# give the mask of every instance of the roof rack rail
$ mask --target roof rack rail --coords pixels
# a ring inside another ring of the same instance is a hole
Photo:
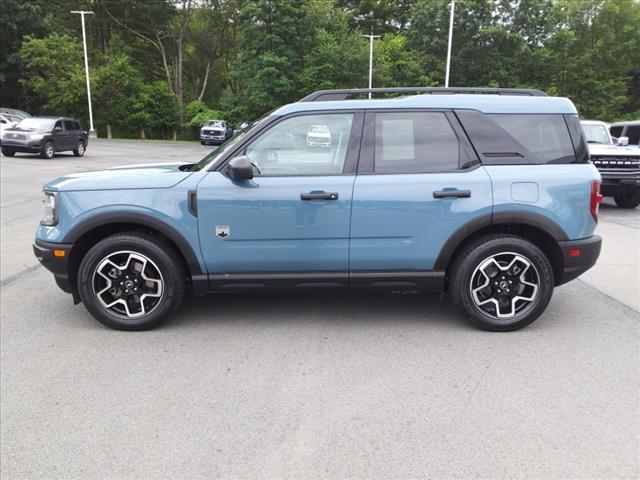
[[[517,96],[548,96],[545,92],[539,90],[531,89],[495,88],[469,87],[398,87],[394,88],[364,88],[321,90],[312,93],[299,100],[299,102],[327,101],[336,100],[345,100],[348,95],[370,93],[418,93],[441,94],[461,94],[465,93],[478,94],[512,95]]]

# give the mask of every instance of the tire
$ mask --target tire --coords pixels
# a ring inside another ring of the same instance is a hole
[[[85,144],[82,140],[79,140],[77,144],[75,149],[73,149],[73,153],[75,157],[80,157],[84,155],[86,149]]]
[[[8,157],[12,157],[14,156],[16,152],[12,150],[2,148],[2,154]]]
[[[206,145],[206,142],[202,141],[200,141],[201,145]]]
[[[110,236],[95,244],[82,259],[77,276],[77,285],[80,297],[88,311],[101,323],[113,329],[135,331],[151,329],[161,323],[165,316],[175,311],[182,302],[186,287],[186,278],[183,263],[174,250],[161,240],[149,234],[127,232]]]
[[[53,142],[49,141],[45,142],[41,150],[40,155],[41,158],[50,159],[54,158],[53,157],[55,152]]]
[[[545,254],[534,244],[520,237],[503,234],[495,234],[482,237],[464,247],[457,255],[450,270],[449,283],[449,292],[453,302],[470,322],[482,329],[493,331],[510,331],[522,328],[536,320],[546,308],[552,296],[554,285],[554,279],[552,267]]]
[[[622,195],[618,195],[614,196],[614,200],[617,206],[621,208],[630,209],[636,208],[640,203],[640,189],[637,188],[629,193]]]

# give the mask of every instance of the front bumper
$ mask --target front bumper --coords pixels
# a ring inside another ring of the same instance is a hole
[[[563,263],[563,272],[561,278],[557,279],[556,286],[566,283],[576,278],[589,269],[595,264],[601,251],[602,239],[598,234],[593,236],[579,240],[559,241],[558,243],[562,251]]]
[[[41,150],[41,140],[24,140],[6,139],[2,138],[2,147],[16,152],[29,153],[39,153]]]
[[[34,253],[36,257],[44,267],[53,273],[57,285],[65,292],[74,294],[74,300],[76,295],[69,274],[69,262],[71,249],[74,244],[68,244],[47,242],[36,238],[33,247]]]
[[[203,141],[208,141],[223,142],[226,138],[224,134],[215,134],[201,133],[200,136],[200,140]]]
[[[599,170],[602,177],[601,192],[603,196],[612,196],[629,193],[636,188],[640,188],[640,171],[636,170],[632,171],[615,171]]]

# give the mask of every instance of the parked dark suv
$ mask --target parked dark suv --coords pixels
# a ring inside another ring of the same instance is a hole
[[[87,132],[83,130],[80,122],[72,118],[60,117],[27,117],[13,127],[5,130],[2,140],[2,153],[7,156],[13,156],[16,152],[31,153],[39,153],[41,157],[49,159],[53,157],[55,152],[68,151],[73,151],[75,156],[83,156],[88,142]]]

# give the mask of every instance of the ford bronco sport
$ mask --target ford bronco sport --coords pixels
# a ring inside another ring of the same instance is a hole
[[[582,120],[581,124],[589,147],[591,161],[598,169],[602,177],[601,193],[605,196],[612,196],[617,206],[624,208],[636,208],[640,203],[640,149],[628,146],[628,138],[621,144],[615,144],[606,124],[602,122],[589,120]]]
[[[574,279],[596,263],[602,240],[594,233],[598,214],[600,175],[591,163],[575,107],[567,98],[554,98],[536,90],[400,88],[320,91],[275,110],[195,164],[152,164],[69,175],[44,186],[44,215],[33,247],[37,258],[54,274],[57,284],[106,326],[134,331],[153,327],[179,306],[187,290],[219,293],[269,289],[293,291],[325,290],[446,291],[465,316],[481,328],[499,331],[518,329],[534,321],[548,305],[554,287]],[[321,148],[309,144],[309,131],[319,124],[330,133],[331,142]],[[405,95],[381,99],[346,99],[364,93]]]

